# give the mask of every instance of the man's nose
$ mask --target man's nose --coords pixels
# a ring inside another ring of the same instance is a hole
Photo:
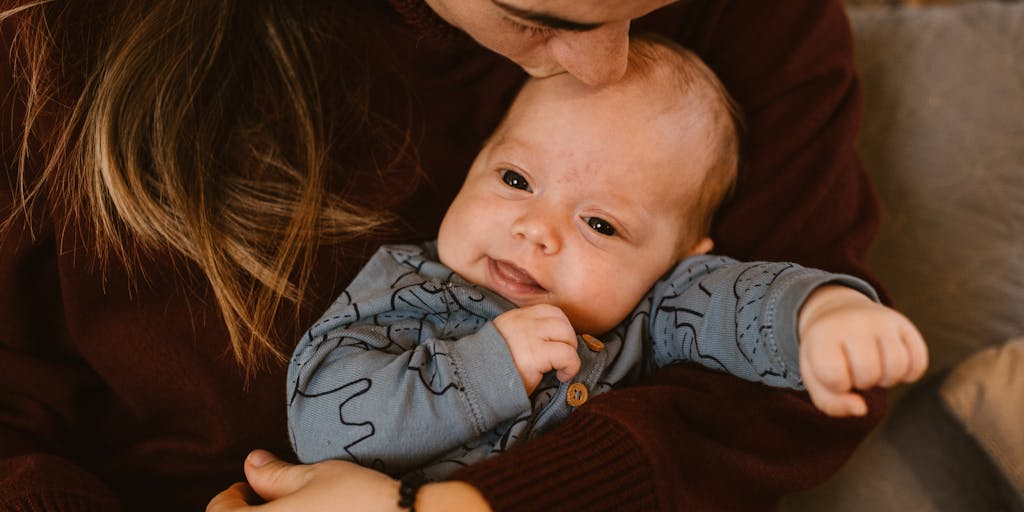
[[[551,212],[539,211],[535,209],[517,218],[512,224],[512,234],[514,238],[536,246],[542,253],[548,255],[557,253],[561,249],[562,239],[559,226],[557,226],[557,217]]]
[[[578,32],[566,31],[561,32],[548,43],[553,57],[566,71],[585,83],[591,85],[601,85],[619,80],[625,74],[628,58],[629,32],[630,21],[627,20],[605,24],[591,30]]]

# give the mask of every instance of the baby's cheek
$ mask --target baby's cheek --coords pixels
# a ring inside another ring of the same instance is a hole
[[[635,307],[638,300],[632,301],[622,293],[617,293],[611,283],[606,283],[610,288],[601,293],[591,293],[583,300],[576,302],[572,307],[562,306],[577,332],[597,335],[609,331],[623,321]]]
[[[565,276],[574,283],[571,304],[563,304],[562,308],[569,317],[575,329],[579,332],[597,335],[609,331],[623,321],[635,307],[646,291],[645,283],[627,267],[607,263],[599,258],[590,258],[589,262],[576,265],[574,269],[566,269]],[[587,258],[580,258],[576,261],[583,261]]]

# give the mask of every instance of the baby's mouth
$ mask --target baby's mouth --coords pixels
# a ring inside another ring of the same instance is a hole
[[[534,295],[548,292],[528,272],[512,263],[507,261],[489,259],[489,269],[496,292],[511,298],[526,295]]]

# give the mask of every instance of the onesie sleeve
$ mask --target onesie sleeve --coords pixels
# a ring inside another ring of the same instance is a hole
[[[841,284],[857,290],[877,302],[877,294],[866,282],[856,277],[807,268],[792,263],[744,262],[717,256],[698,256],[681,262],[666,279],[658,283],[652,291],[649,335],[655,364],[659,367],[690,360],[744,379],[774,386],[803,389],[799,366],[798,312],[806,299],[815,289],[826,284]]]
[[[288,422],[294,448],[301,462],[310,463],[328,459],[351,460],[396,476],[424,465],[474,439],[530,408],[530,403],[507,346],[487,315],[473,313],[456,306],[477,300],[474,289],[422,278],[417,270],[423,262],[395,257],[395,253],[383,249],[364,269],[347,292],[299,342],[288,370]]]

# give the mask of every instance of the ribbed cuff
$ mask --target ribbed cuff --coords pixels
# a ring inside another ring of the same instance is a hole
[[[799,314],[808,297],[816,290],[825,285],[834,284],[846,286],[862,293],[875,302],[879,301],[878,295],[868,283],[854,276],[828,273],[817,269],[799,268],[783,273],[767,300],[765,320],[765,324],[773,326],[768,330],[769,344],[773,353],[773,364],[786,370],[786,373],[798,376],[799,382],[802,386],[802,376],[799,365]]]
[[[479,489],[495,512],[548,510],[631,511],[658,510],[651,462],[643,456],[642,451],[620,424],[605,417],[578,411],[554,431],[517,447],[502,455],[460,470],[450,478],[466,482]]]

